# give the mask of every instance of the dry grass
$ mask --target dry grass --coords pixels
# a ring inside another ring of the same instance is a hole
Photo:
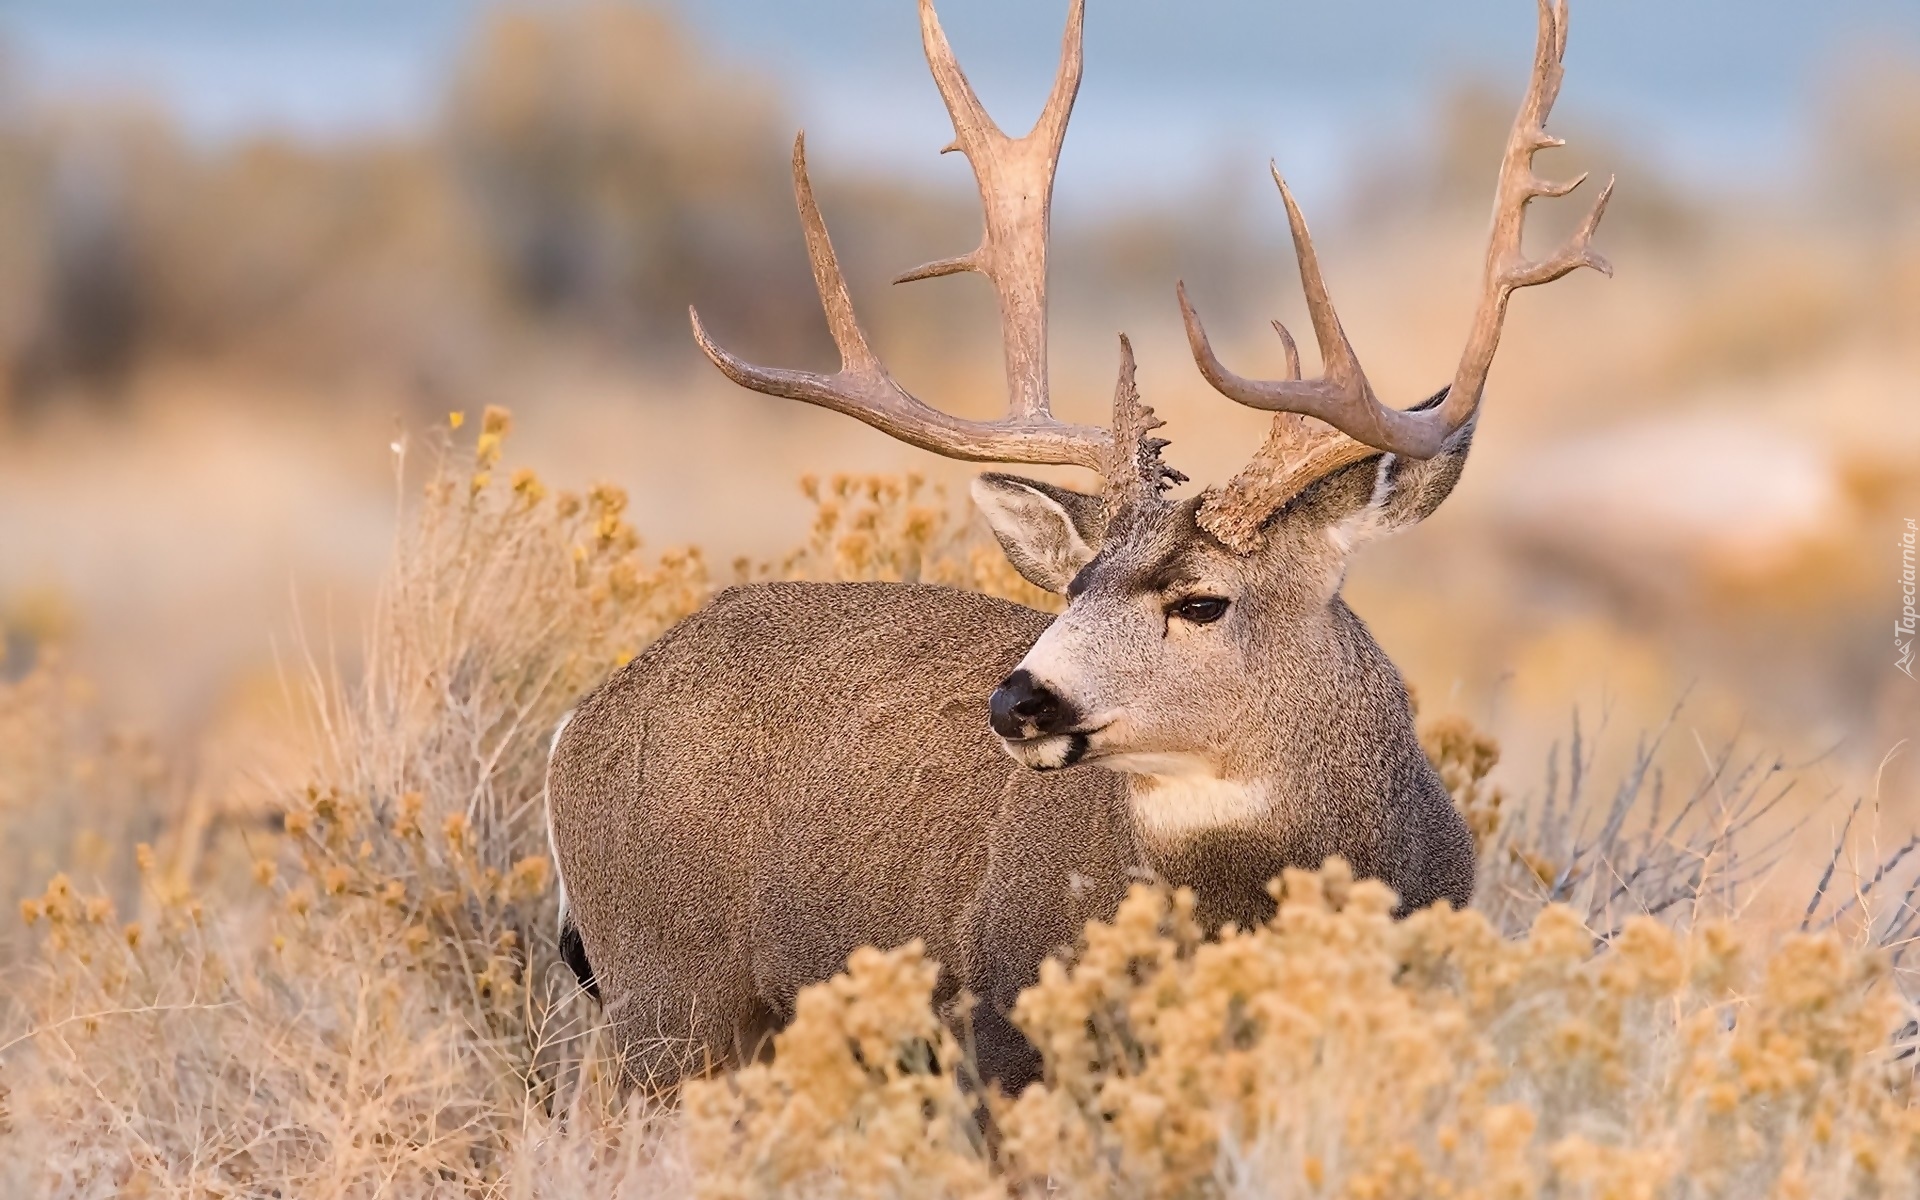
[[[1143,889],[1022,999],[1018,1017],[1046,1052],[1047,1081],[976,1121],[963,1037],[940,1026],[927,1004],[935,970],[912,947],[861,952],[844,975],[806,992],[772,1063],[690,1087],[684,1114],[619,1100],[591,1007],[556,962],[539,801],[546,735],[580,692],[711,593],[716,576],[696,551],[644,554],[617,488],[570,496],[499,464],[510,419],[496,409],[440,441],[360,651],[300,656],[313,767],[272,821],[172,819],[161,767],[133,741],[107,739],[83,693],[50,656],[0,692],[0,831],[18,872],[42,852],[77,866],[22,905],[35,939],[0,994],[0,1186],[7,1194],[196,1196],[981,1195],[1054,1190],[1088,1195],[1483,1196],[1863,1196],[1911,1193],[1920,1164],[1920,1129],[1898,1040],[1908,1014],[1882,941],[1903,941],[1910,907],[1889,873],[1850,886],[1837,858],[1800,930],[1747,916],[1747,898],[1787,832],[1772,762],[1722,755],[1669,797],[1649,744],[1606,798],[1594,800],[1590,743],[1577,739],[1547,793],[1523,804],[1495,784],[1496,744],[1457,717],[1428,718],[1424,741],[1482,840],[1480,908],[1391,922],[1386,893],[1329,868],[1291,876],[1272,925],[1206,944],[1192,926],[1189,897]],[[818,515],[806,544],[775,564],[734,564],[734,576],[926,579],[1038,599],[923,481],[844,478],[804,485]],[[90,863],[74,856],[80,829],[119,850]]]

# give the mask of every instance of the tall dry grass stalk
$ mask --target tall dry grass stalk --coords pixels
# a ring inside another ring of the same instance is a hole
[[[416,797],[424,818],[435,823],[459,818],[470,824],[475,852],[486,868],[503,871],[545,847],[540,803],[546,739],[580,694],[711,594],[708,570],[698,550],[670,550],[649,562],[627,517],[625,492],[608,485],[554,495],[525,469],[496,479],[511,418],[503,409],[489,408],[468,457],[449,443],[440,446],[416,517],[395,546],[388,584],[377,600],[355,680],[346,681],[332,656],[304,655],[320,758],[315,775],[333,790],[364,798],[390,828],[404,797]],[[395,449],[404,484],[407,447]]]
[[[316,649],[302,656],[314,764],[267,831],[230,824],[143,832],[153,804],[137,769],[84,772],[86,712],[52,666],[0,686],[0,746],[31,748],[0,761],[0,823],[55,803],[116,836],[224,838],[193,880],[161,868],[144,844],[118,895],[59,876],[22,906],[37,945],[0,992],[0,1190],[23,1196],[979,1195],[1055,1191],[1093,1195],[1478,1196],[1867,1196],[1911,1192],[1920,1142],[1897,1036],[1907,1013],[1876,940],[1903,939],[1910,912],[1862,922],[1899,890],[1884,871],[1847,890],[1830,870],[1802,933],[1733,925],[1779,830],[1774,772],[1729,757],[1670,802],[1647,753],[1607,799],[1594,800],[1585,745],[1572,746],[1570,779],[1521,804],[1494,783],[1497,745],[1458,718],[1429,717],[1422,738],[1482,842],[1480,910],[1389,921],[1387,894],[1340,871],[1291,875],[1274,922],[1209,944],[1192,925],[1190,897],[1143,889],[1023,997],[1017,1016],[1046,1053],[1046,1084],[980,1109],[963,1039],[929,1008],[935,968],[913,947],[861,951],[844,974],[805,992],[773,1062],[690,1087],[682,1113],[624,1096],[593,1008],[554,959],[552,882],[541,830],[541,775],[549,731],[577,696],[713,591],[713,574],[696,551],[644,555],[617,489],[555,494],[529,472],[500,469],[509,416],[493,410],[440,439],[355,663]],[[734,565],[735,576],[946,582],[1042,602],[922,481],[842,478],[804,484],[817,518],[806,543],[779,563]]]

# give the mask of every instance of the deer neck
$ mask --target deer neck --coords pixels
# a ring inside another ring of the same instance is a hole
[[[1252,706],[1261,716],[1243,722],[1237,744],[1208,753],[1133,754],[1106,760],[1100,764],[1125,773],[1128,804],[1137,837],[1151,859],[1175,854],[1215,834],[1295,845],[1307,827],[1323,824],[1331,809],[1348,815],[1354,798],[1346,792],[1369,793],[1378,789],[1353,783],[1368,776],[1391,714],[1372,712],[1379,696],[1405,697],[1396,678],[1382,679],[1393,668],[1349,612],[1338,612],[1333,625],[1312,642],[1293,642],[1272,666],[1273,676],[1288,680],[1288,686]]]
[[[1279,798],[1287,795],[1272,778],[1228,779],[1200,762],[1182,760],[1138,764],[1136,769],[1154,769],[1126,776],[1126,789],[1139,864],[1170,885],[1192,889],[1196,898],[1195,916],[1207,930],[1231,923],[1251,929],[1271,917],[1272,901],[1265,884],[1297,858],[1285,830],[1288,822]]]
[[[1325,777],[1288,769],[1289,761],[1312,762],[1313,758],[1275,758],[1244,774],[1220,770],[1196,757],[1169,757],[1160,761],[1134,762],[1124,781],[1138,862],[1170,885],[1193,889],[1197,902],[1195,916],[1207,930],[1231,923],[1250,929],[1272,917],[1273,903],[1267,884],[1289,867],[1316,866],[1329,852],[1342,851],[1360,869],[1366,869],[1371,856],[1356,853],[1346,841],[1328,839],[1329,830],[1366,828],[1365,820],[1329,821],[1326,808],[1339,810],[1342,800],[1328,792]]]

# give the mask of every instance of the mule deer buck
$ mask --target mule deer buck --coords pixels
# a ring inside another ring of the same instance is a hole
[[[1550,257],[1522,256],[1522,221],[1530,200],[1572,190],[1537,178],[1531,165],[1562,78],[1566,0],[1540,0],[1532,78],[1503,153],[1479,304],[1451,384],[1411,410],[1378,401],[1335,315],[1299,205],[1279,182],[1325,372],[1306,380],[1286,330],[1287,378],[1251,381],[1222,366],[1182,288],[1187,337],[1205,379],[1233,401],[1277,413],[1268,437],[1237,478],[1185,500],[1167,495],[1184,477],[1165,464],[1124,337],[1110,428],[1065,424],[1050,413],[1046,356],[1048,218],[1055,167],[1081,74],[1082,0],[1073,0],[1056,81],[1034,130],[1012,139],[989,118],[957,64],[929,0],[920,0],[924,50],[982,194],[985,232],[978,249],[907,272],[902,281],[978,271],[998,293],[1009,398],[1002,420],[962,420],[930,407],[894,381],[861,332],[796,140],[792,169],[808,254],[842,365],[834,375],[753,366],[719,346],[693,313],[694,336],[717,368],[743,387],[834,409],[930,452],[973,462],[1073,465],[1102,476],[1097,494],[990,472],[972,495],[1018,572],[1069,601],[1058,617],[978,594],[904,583],[770,583],[726,589],[588,696],[555,735],[549,778],[549,824],[563,890],[563,949],[576,972],[604,1001],[639,1080],[670,1091],[687,1071],[738,1063],[790,1017],[798,989],[834,974],[855,947],[921,941],[943,967],[941,1003],[967,992],[980,1071],[1012,1090],[1036,1076],[1039,1060],[1006,1015],[1045,958],[1115,907],[1131,877],[1143,872],[1195,889],[1204,922],[1250,925],[1271,915],[1270,878],[1336,855],[1395,888],[1405,908],[1469,902],[1475,878],[1473,842],[1418,742],[1404,681],[1339,593],[1347,558],[1365,542],[1427,517],[1459,480],[1511,293],[1585,267],[1610,270],[1589,245],[1608,193]]]

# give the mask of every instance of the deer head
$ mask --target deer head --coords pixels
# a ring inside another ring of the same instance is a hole
[[[1336,723],[1329,714],[1384,702],[1398,725],[1408,724],[1403,686],[1338,597],[1348,557],[1366,541],[1420,521],[1444,500],[1461,473],[1511,293],[1586,266],[1611,273],[1590,242],[1613,185],[1609,182],[1575,235],[1548,257],[1530,260],[1520,250],[1524,216],[1533,198],[1563,196],[1581,183],[1545,183],[1532,171],[1535,152],[1561,143],[1543,128],[1561,83],[1567,24],[1566,0],[1538,0],[1538,35],[1530,83],[1502,155],[1479,306],[1451,384],[1408,410],[1384,405],[1375,395],[1335,314],[1300,207],[1275,170],[1324,367],[1320,378],[1303,379],[1294,340],[1276,321],[1289,366],[1286,378],[1259,382],[1231,373],[1217,358],[1182,284],[1178,294],[1194,359],[1208,382],[1232,401],[1277,413],[1265,442],[1233,480],[1181,501],[1166,493],[1186,478],[1161,461],[1160,423],[1140,401],[1125,337],[1110,427],[1073,426],[1051,416],[1046,359],[1047,218],[1058,155],[1081,76],[1083,0],[1072,0],[1056,82],[1039,120],[1025,137],[1009,138],[987,115],[956,62],[930,3],[920,0],[923,47],[956,131],[952,145],[972,163],[985,213],[983,240],[972,252],[919,267],[897,283],[973,270],[988,277],[998,294],[1008,387],[1006,416],[996,421],[962,421],[924,403],[893,381],[862,333],[807,177],[803,138],[795,143],[793,177],[813,272],[842,365],[833,375],[751,366],[718,346],[693,314],[694,335],[715,366],[741,386],[842,411],[910,444],[959,460],[1080,466],[1104,477],[1096,494],[995,472],[977,479],[972,494],[1014,567],[1035,585],[1067,596],[1068,606],[991,698],[991,726],[1017,761],[1043,771],[1091,761],[1146,778],[1271,779],[1275,763]]]

